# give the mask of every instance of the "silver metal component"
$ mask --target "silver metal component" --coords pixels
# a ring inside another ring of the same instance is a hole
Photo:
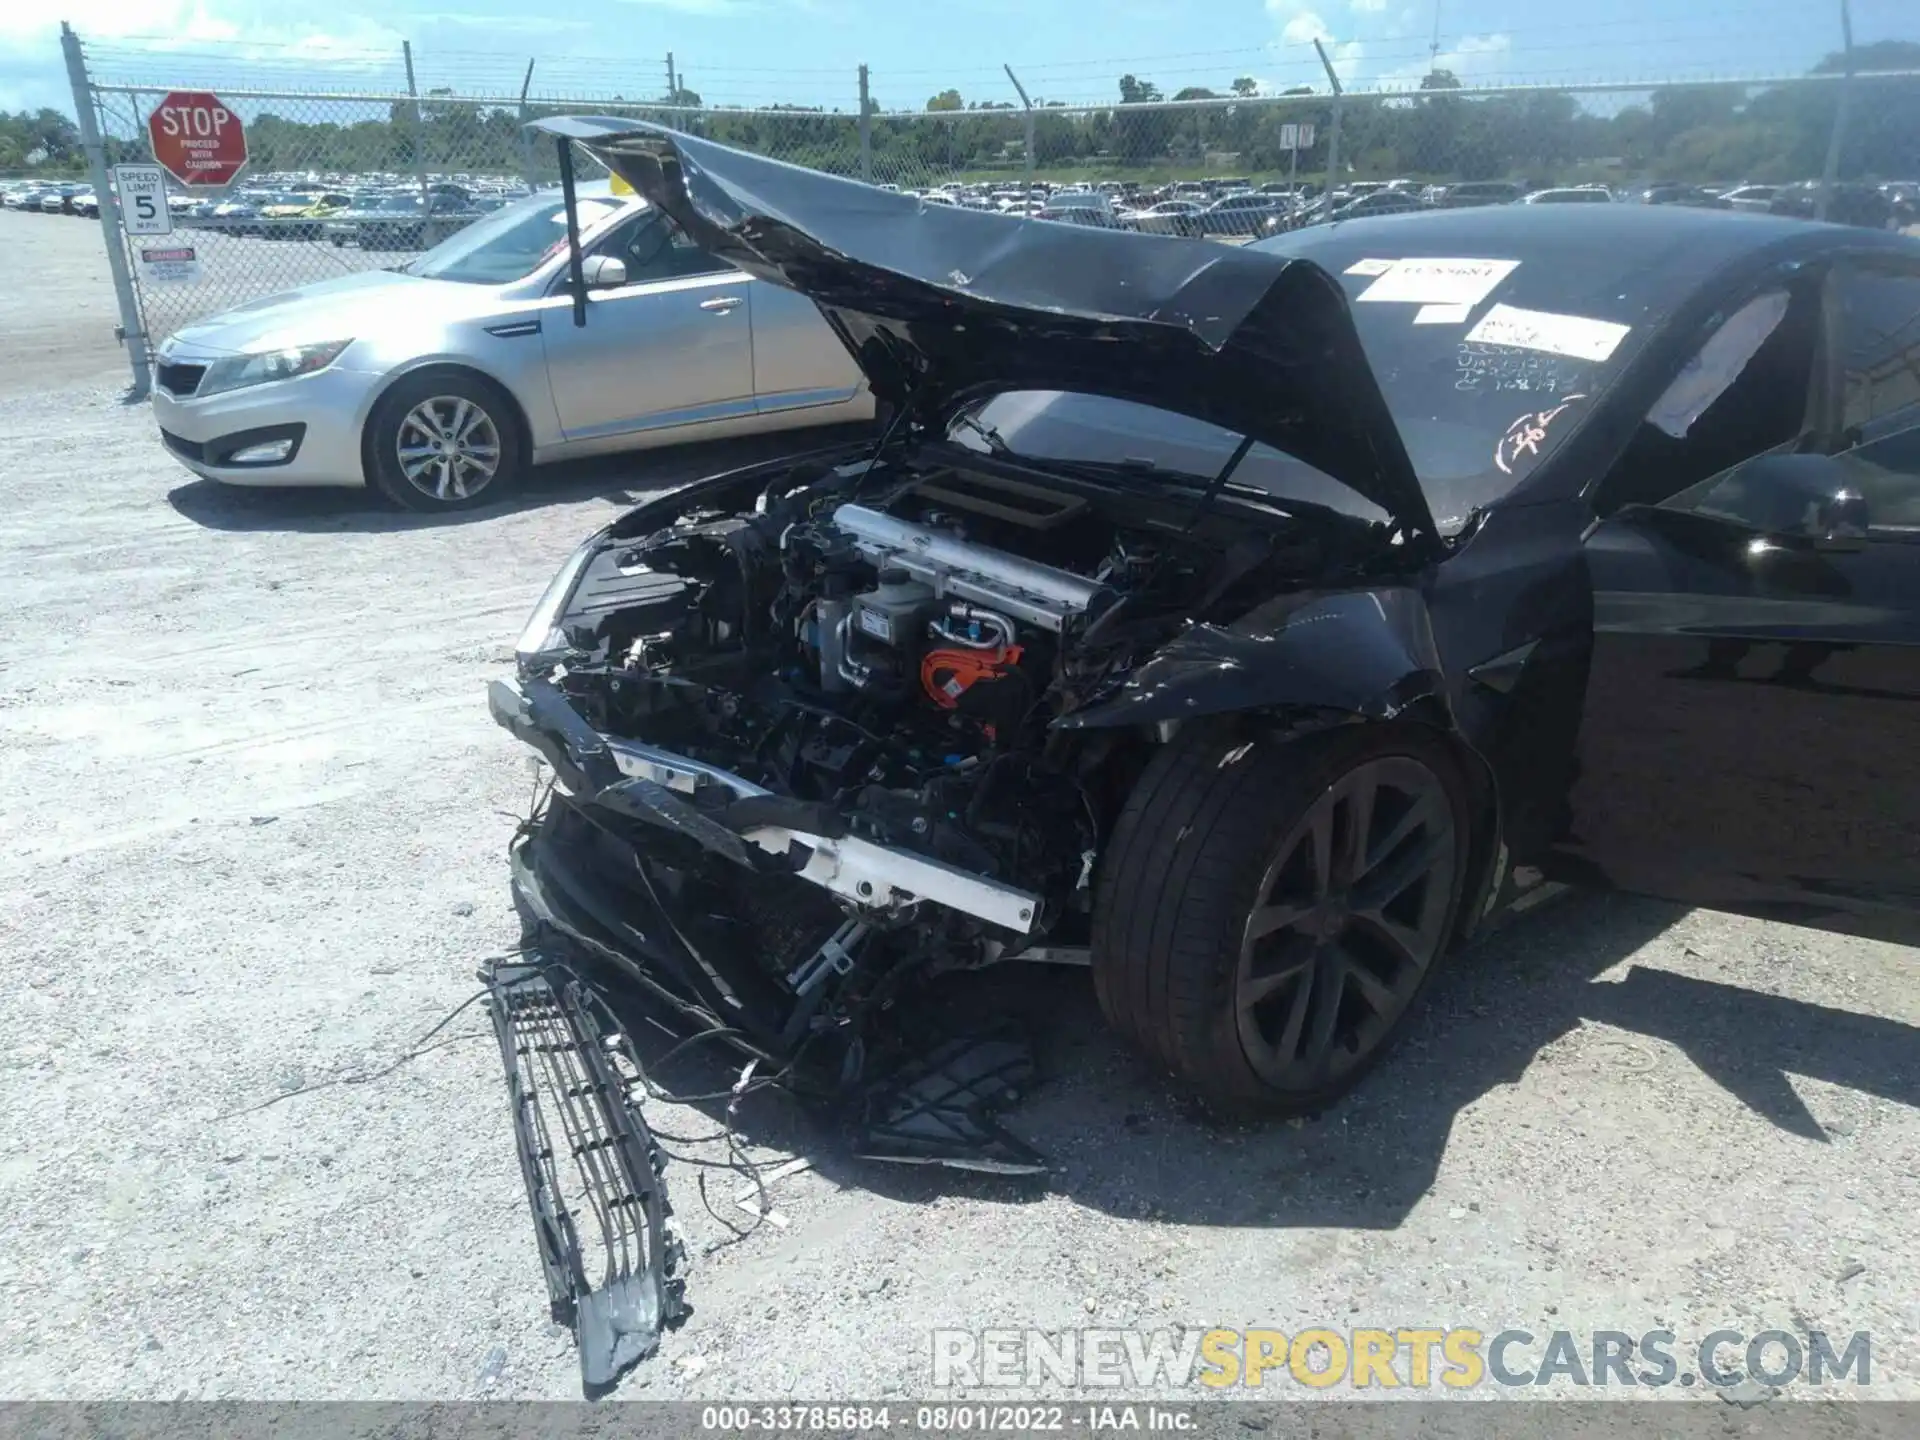
[[[854,966],[854,951],[864,939],[871,927],[864,922],[850,919],[845,922],[826,940],[812,956],[789,974],[788,981],[797,994],[804,995],[825,979],[829,973],[847,974]]]
[[[956,603],[951,607],[950,618],[974,621],[994,632],[994,638],[975,639],[955,631],[948,624],[949,617],[940,617],[930,622],[929,629],[934,635],[953,644],[972,649],[987,650],[1005,649],[1015,643],[1016,633],[1013,621],[996,612],[966,603]]]
[[[849,612],[841,616],[836,626],[837,650],[836,672],[841,681],[856,688],[864,688],[871,677],[871,668],[854,658],[851,653],[850,632],[853,615]]]
[[[677,793],[694,794],[702,782],[718,784],[742,798],[767,795],[771,792],[723,769],[689,757],[630,741],[608,738],[607,747],[617,767],[624,776],[649,780]]]
[[[855,539],[857,550],[875,565],[896,565],[931,586],[937,596],[976,601],[998,612],[1058,634],[1071,618],[1084,614],[1112,593],[1106,586],[1077,574],[986,547],[852,503],[837,507],[832,523]]]
[[[849,836],[827,838],[779,826],[763,826],[745,832],[743,838],[771,854],[785,857],[796,842],[811,851],[799,876],[865,908],[893,914],[924,902],[942,905],[1023,935],[1031,931],[1038,915],[1039,897],[953,866]],[[609,736],[606,747],[623,775],[648,779],[680,794],[691,794],[703,783],[719,784],[742,798],[772,793],[721,768],[668,751]],[[496,680],[495,685],[511,690],[510,682]]]
[[[830,693],[844,691],[849,683],[840,672],[846,653],[846,633],[849,611],[846,599],[822,597],[815,604],[815,616],[819,645],[821,689]]]

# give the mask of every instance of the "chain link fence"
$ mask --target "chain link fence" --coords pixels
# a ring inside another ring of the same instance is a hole
[[[1007,99],[961,104],[950,90],[919,111],[882,111],[872,101],[865,67],[848,77],[848,108],[705,106],[666,69],[667,101],[540,93],[530,64],[516,90],[474,93],[453,74],[426,73],[408,47],[397,57],[356,57],[331,91],[241,83],[209,60],[164,50],[79,60],[75,88],[105,165],[150,159],[147,118],[170,89],[214,89],[246,125],[249,165],[225,190],[171,193],[172,251],[192,250],[191,264],[143,264],[137,240],[127,254],[140,334],[158,339],[199,317],[301,285],[365,269],[391,267],[485,215],[558,180],[552,144],[528,136],[527,121],[555,113],[603,113],[641,118],[784,160],[926,195],[929,201],[1232,243],[1348,215],[1491,203],[1614,203],[1628,198],[1814,214],[1830,195],[1853,196],[1834,217],[1872,224],[1912,223],[1915,186],[1869,184],[1920,177],[1920,70],[1849,74],[1844,67],[1771,79],[1464,88],[1440,70],[1410,88],[1341,92],[1328,65],[1324,86],[1266,95],[1249,79],[1224,92],[1163,97],[1153,85],[1125,75],[1112,105],[1033,104],[1010,69]]]

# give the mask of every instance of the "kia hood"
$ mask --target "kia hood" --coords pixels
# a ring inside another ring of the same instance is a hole
[[[754,275],[813,298],[857,360],[877,395],[938,426],[960,404],[997,390],[1076,390],[1137,401],[1207,420],[1297,456],[1385,509],[1411,537],[1435,538],[1433,517],[1364,353],[1338,280],[1314,263],[1211,242],[1066,225],[939,205],[625,119],[553,116],[533,128],[576,141],[676,220],[700,246]]]
[[[175,346],[195,354],[249,352],[344,339],[361,339],[387,331],[417,329],[421,323],[438,324],[499,309],[503,302],[497,289],[489,286],[430,280],[388,271],[370,271],[336,277],[257,300],[195,322],[176,331],[162,350]]]

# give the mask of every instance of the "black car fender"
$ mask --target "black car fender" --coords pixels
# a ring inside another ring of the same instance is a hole
[[[1135,670],[1117,695],[1054,721],[1057,728],[1072,730],[1160,724],[1231,713],[1283,711],[1340,712],[1363,720],[1388,721],[1417,706],[1453,730],[1441,663],[1435,649],[1423,596],[1408,586],[1295,593],[1264,603],[1228,626],[1200,623],[1191,625]]]
[[[1423,593],[1409,585],[1346,590],[1298,592],[1264,603],[1228,626],[1194,623],[1138,668],[1116,695],[1054,721],[1056,729],[1085,730],[1153,726],[1233,715],[1269,719],[1297,736],[1344,723],[1421,722],[1451,739],[1472,795],[1473,851],[1459,918],[1460,932],[1471,932],[1482,915],[1500,847],[1500,808],[1493,769],[1456,722]]]

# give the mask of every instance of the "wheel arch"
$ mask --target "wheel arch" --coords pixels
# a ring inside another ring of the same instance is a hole
[[[475,380],[495,390],[511,408],[518,433],[517,460],[522,468],[530,464],[533,447],[531,419],[523,402],[505,380],[479,366],[464,361],[429,359],[390,372],[371,396],[360,419],[359,451],[364,480],[369,485],[373,484],[372,455],[372,425],[386,399],[397,386],[421,377],[441,374]]]
[[[1298,591],[1269,599],[1229,625],[1194,623],[1137,669],[1118,695],[1056,721],[1059,729],[1093,731],[1128,727],[1141,734],[1226,716],[1246,717],[1275,733],[1297,739],[1342,724],[1420,724],[1444,736],[1470,788],[1473,805],[1471,866],[1459,913],[1472,925],[1485,909],[1486,889],[1499,852],[1502,808],[1494,769],[1462,730],[1452,704],[1424,593],[1413,582],[1350,589]]]

